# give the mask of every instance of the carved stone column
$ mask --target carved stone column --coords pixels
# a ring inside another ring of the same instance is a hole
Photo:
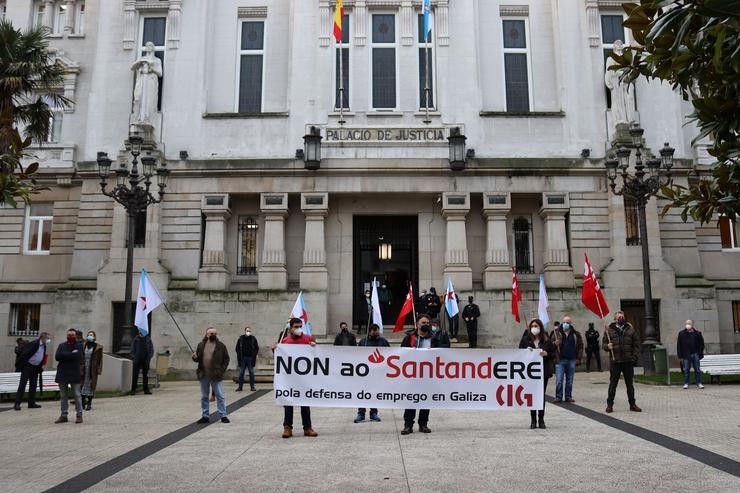
[[[510,194],[505,192],[499,193],[483,193],[483,214],[486,219],[487,228],[486,233],[486,262],[483,277],[484,289],[489,290],[511,288],[511,267],[509,257],[509,251],[507,225],[507,220],[511,206]]]
[[[414,44],[414,38],[416,34],[415,24],[416,17],[410,0],[402,0],[400,12],[400,34],[401,44],[404,46],[410,46]]]
[[[303,259],[303,265],[300,271],[300,289],[309,291],[316,290],[325,291],[328,287],[328,271],[326,265],[325,230],[325,219],[328,214],[328,193],[303,193],[301,197],[301,207],[305,217],[305,239]]]
[[[354,44],[357,46],[364,46],[367,42],[367,8],[365,0],[357,0],[351,15],[354,17],[354,22],[353,26],[354,30]]]
[[[588,31],[589,47],[601,47],[600,28],[599,8],[597,0],[585,0],[586,6],[586,11],[588,23]]]
[[[167,49],[178,49],[180,42],[182,0],[170,0],[167,21],[167,32],[168,36],[167,45]]]
[[[322,47],[328,47],[330,44],[331,31],[332,27],[331,24],[333,12],[330,8],[328,0],[319,0],[319,14],[320,22],[319,45]]]
[[[450,276],[457,291],[472,291],[472,270],[469,265],[466,235],[466,216],[470,209],[470,197],[468,193],[447,192],[443,194],[442,214],[446,221],[446,236],[445,267],[444,271],[445,279]]]
[[[543,271],[547,287],[562,288],[574,288],[573,270],[569,262],[565,216],[569,211],[569,199],[566,193],[542,193],[542,206],[539,212],[544,222],[545,247],[544,252],[544,267]]]
[[[202,261],[198,274],[198,289],[203,290],[227,290],[230,284],[230,275],[226,262],[226,240],[227,226],[231,213],[228,207],[228,194],[210,194],[203,196],[201,210],[206,219]]]
[[[435,11],[436,24],[437,34],[436,38],[439,46],[449,46],[449,4],[448,0],[438,0],[437,7]]]
[[[264,242],[262,260],[262,264],[258,271],[258,287],[262,290],[287,290],[287,275],[285,245],[285,219],[288,214],[288,193],[262,193],[261,198],[261,212],[264,217],[265,228],[264,233]]]
[[[135,48],[136,32],[136,19],[135,0],[124,0],[123,23],[123,27],[124,31],[123,36],[123,50],[131,50]]]

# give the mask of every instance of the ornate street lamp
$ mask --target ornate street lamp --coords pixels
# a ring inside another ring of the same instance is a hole
[[[321,145],[322,137],[320,134],[320,129],[314,126],[310,126],[309,133],[303,137],[304,141],[304,151],[303,156],[305,169],[311,170],[315,170],[319,169],[321,160]]]
[[[465,169],[466,155],[465,148],[466,136],[461,133],[460,127],[454,127],[450,129],[450,136],[448,137],[449,147],[449,163],[451,171],[461,171]]]
[[[631,198],[637,204],[638,212],[640,241],[642,250],[642,263],[644,290],[645,320],[645,330],[641,353],[642,364],[646,372],[653,374],[655,370],[650,351],[659,341],[655,320],[651,284],[648,239],[646,221],[646,206],[651,197],[655,196],[663,185],[669,184],[672,180],[671,175],[674,150],[666,142],[660,151],[661,159],[651,157],[643,164],[643,130],[635,123],[629,130],[635,152],[634,176],[628,172],[631,153],[631,149],[621,146],[616,151],[616,157],[613,153],[607,157],[605,164],[611,189],[614,194]],[[621,176],[621,186],[617,188],[617,176]]]
[[[120,353],[129,354],[134,329],[131,310],[132,296],[133,252],[135,237],[135,220],[138,213],[145,211],[150,204],[160,203],[164,195],[169,173],[164,164],[156,170],[156,158],[150,155],[141,156],[142,172],[139,172],[138,161],[141,151],[143,139],[135,133],[129,137],[130,150],[132,158],[130,171],[125,162],[121,162],[119,169],[115,170],[116,178],[116,185],[111,191],[107,190],[107,182],[111,169],[111,161],[106,152],[97,152],[97,159],[101,190],[104,195],[112,198],[124,207],[128,216],[128,234],[125,294],[124,322]],[[156,198],[150,191],[153,176],[156,176],[156,185],[159,189]]]

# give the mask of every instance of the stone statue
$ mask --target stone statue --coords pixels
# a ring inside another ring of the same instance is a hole
[[[630,124],[635,121],[635,109],[633,88],[633,84],[620,82],[621,71],[617,71],[609,70],[608,67],[612,65],[609,59],[607,61],[608,66],[605,72],[605,83],[607,87],[611,92],[611,111],[614,125],[622,123]],[[614,45],[613,52],[618,55],[622,55],[624,50],[624,43],[620,40],[615,40]]]
[[[144,49],[144,54],[135,61],[131,68],[131,70],[136,72],[136,77],[133,101],[133,123],[152,126],[157,109],[159,79],[162,75],[162,67],[161,60],[154,56],[155,49],[153,42],[146,42]]]

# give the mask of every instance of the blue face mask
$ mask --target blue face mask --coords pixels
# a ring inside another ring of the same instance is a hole
[[[562,323],[561,326],[563,329],[564,330],[569,330],[571,326],[570,325],[569,323]]]
[[[90,342],[94,342],[95,339],[94,336],[88,335],[86,338],[87,341]]]

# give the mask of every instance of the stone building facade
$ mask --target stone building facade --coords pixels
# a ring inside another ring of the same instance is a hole
[[[612,312],[621,307],[640,326],[642,290],[641,251],[634,209],[608,191],[604,160],[616,137],[604,80],[605,50],[630,34],[621,27],[619,2],[600,0],[433,0],[429,111],[424,103],[427,49],[420,26],[421,0],[347,0],[343,59],[345,102],[341,112],[337,86],[339,49],[331,34],[333,0],[88,0],[58,1],[2,0],[0,12],[21,29],[37,23],[49,26],[57,59],[66,71],[62,92],[75,103],[55,113],[54,136],[34,150],[49,188],[30,205],[0,209],[0,320],[8,319],[8,329],[0,337],[2,371],[10,370],[14,340],[47,329],[58,341],[67,327],[93,328],[108,350],[120,347],[126,255],[126,212],[101,192],[95,156],[104,151],[118,164],[132,159],[127,147],[132,120],[133,64],[147,40],[153,42],[164,72],[149,150],[171,173],[163,203],[150,207],[137,223],[134,272],[147,269],[186,336],[196,342],[208,326],[216,326],[228,343],[249,323],[266,348],[284,324],[299,291],[303,292],[315,335],[334,334],[341,320],[364,326],[367,312],[361,295],[374,277],[386,283],[385,323],[392,326],[410,280],[416,291],[435,286],[441,293],[450,277],[462,301],[471,293],[481,308],[480,342],[483,346],[512,347],[524,329],[510,315],[511,265],[519,267],[527,319],[536,314],[538,274],[544,274],[554,320],[570,313],[578,329],[599,321],[580,302],[583,254],[587,253],[603,287]],[[676,334],[688,317],[703,331],[709,352],[740,351],[740,251],[733,225],[684,223],[676,213],[659,216],[660,203],[650,201],[647,216],[650,259],[661,339],[674,354]],[[696,128],[683,122],[691,108],[666,86],[640,81],[634,91],[638,120],[645,131],[646,146],[656,154],[666,140],[675,148],[675,180],[686,183],[688,171],[708,165],[706,144],[690,145]],[[188,350],[169,315],[161,309],[152,314],[152,334],[157,351],[169,351],[172,370],[192,370]],[[307,169],[299,152],[312,126],[322,135],[320,169]],[[464,171],[450,170],[448,137],[459,130],[468,139]],[[390,259],[381,259],[381,245],[391,245]]]

